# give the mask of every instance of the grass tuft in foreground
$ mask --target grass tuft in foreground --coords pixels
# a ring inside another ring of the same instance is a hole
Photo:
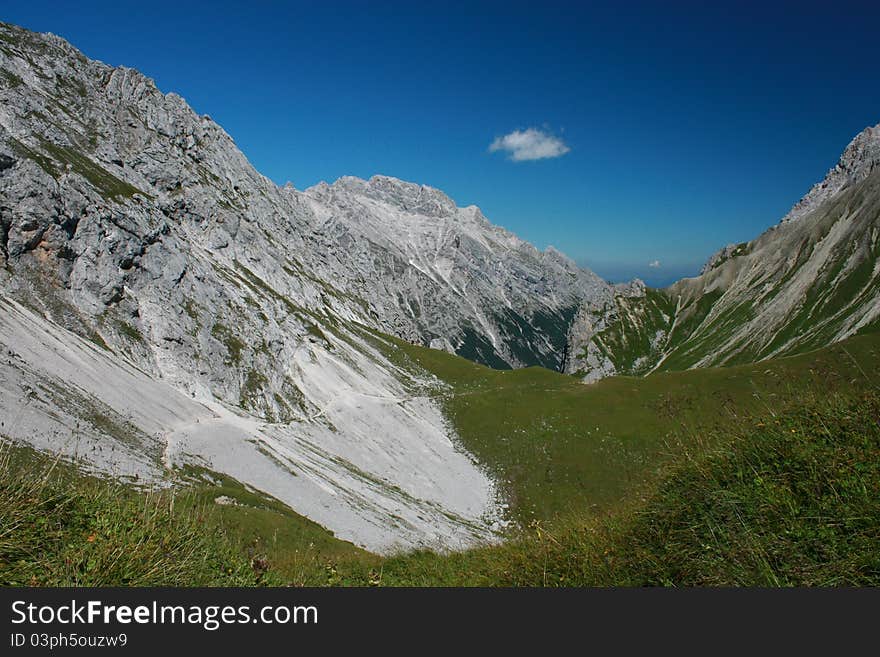
[[[128,489],[122,484],[104,482],[76,474],[72,469],[6,446],[0,454],[0,586],[240,586],[281,583],[268,570],[261,558],[249,558],[218,524],[212,510],[171,492],[141,492]]]
[[[640,512],[624,536],[621,566],[611,570],[628,584],[766,585],[804,585],[823,586],[880,584],[880,397],[871,393],[858,402],[826,402],[756,426],[743,437],[704,459],[691,459],[663,485],[647,508]]]

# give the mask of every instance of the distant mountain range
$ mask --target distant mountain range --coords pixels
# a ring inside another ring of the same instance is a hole
[[[62,39],[0,23],[0,337],[6,352],[0,365],[1,435],[82,459],[89,467],[142,481],[175,481],[184,465],[223,472],[272,495],[347,539],[379,552],[411,546],[458,547],[493,539],[505,516],[492,479],[461,449],[433,394],[443,383],[395,355],[390,335],[503,369],[537,365],[595,380],[608,375],[742,362],[819,347],[876,326],[880,315],[877,256],[880,219],[880,128],[867,129],[850,144],[837,166],[776,226],[752,242],[727,247],[711,258],[701,275],[655,291],[639,281],[613,286],[551,247],[543,252],[487,220],[476,206],[461,208],[437,189],[382,176],[364,180],[348,177],[302,191],[276,185],[257,172],[221,127],[136,71],[90,60]]]

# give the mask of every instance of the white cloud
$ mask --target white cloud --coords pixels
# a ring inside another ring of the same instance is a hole
[[[659,268],[661,267],[661,263],[660,261],[655,259],[647,264],[651,268]]]
[[[511,161],[523,161],[556,158],[568,153],[570,149],[560,138],[536,128],[529,128],[525,130],[516,130],[506,135],[496,138],[489,147],[489,152],[505,151]]]

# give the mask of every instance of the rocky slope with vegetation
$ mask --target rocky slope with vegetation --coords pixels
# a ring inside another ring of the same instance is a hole
[[[609,313],[587,313],[581,320],[594,327],[574,350],[567,370],[595,377],[597,364],[609,372],[643,374],[652,371],[744,363],[818,348],[877,327],[880,313],[880,125],[863,130],[846,148],[837,165],[778,223],[753,241],[724,248],[711,258],[698,277],[682,279],[665,290],[646,290],[644,295],[617,292]]]
[[[178,95],[162,93],[139,72],[91,61],[60,38],[2,25],[0,29],[0,306],[0,332],[5,352],[0,366],[3,436],[80,459],[85,466],[144,482],[162,482],[191,466],[226,472],[324,524],[340,536],[378,551],[424,546],[456,548],[493,538],[503,519],[494,484],[462,449],[429,392],[441,384],[423,372],[403,370],[376,347],[384,339],[369,331],[397,300],[363,298],[347,247],[327,248],[337,238],[320,231],[310,196],[277,187],[254,170],[227,134],[208,117],[195,114]]]

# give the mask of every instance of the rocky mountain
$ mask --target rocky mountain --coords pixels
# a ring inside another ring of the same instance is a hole
[[[562,368],[568,329],[577,310],[583,305],[598,306],[611,300],[611,287],[593,273],[580,267],[552,247],[543,252],[498,226],[492,225],[475,206],[459,208],[439,190],[377,175],[368,181],[346,177],[331,185],[321,184],[304,192],[316,221],[315,231],[322,236],[324,249],[346,252],[345,288],[372,302],[373,319],[379,328],[413,342],[440,348],[497,368],[539,365],[558,370]]]
[[[227,134],[208,117],[196,115],[178,95],[162,93],[139,72],[92,62],[60,38],[4,25],[0,27],[0,330],[4,351],[0,372],[1,435],[83,459],[85,466],[151,483],[176,479],[184,466],[225,473],[277,498],[345,538],[379,552],[414,546],[457,547],[492,539],[504,517],[492,480],[462,451],[434,399],[437,380],[392,362],[393,345],[371,330],[399,300],[371,297],[376,279],[349,267],[352,249],[319,230],[314,197],[276,186],[252,168]]]
[[[504,518],[493,482],[462,452],[433,397],[439,382],[389,356],[395,347],[381,333],[449,350],[497,367],[532,365],[563,369],[568,329],[579,308],[610,303],[612,288],[553,249],[540,251],[486,220],[477,207],[459,208],[439,190],[378,176],[366,181],[348,178],[302,191],[276,185],[256,172],[228,135],[210,117],[196,115],[177,94],[164,94],[140,72],[90,60],[61,38],[0,24],[0,331],[7,354],[0,370],[5,437],[85,458],[88,466],[153,482],[176,477],[183,465],[221,471],[272,495],[345,537],[377,551],[422,545],[454,547],[491,539]]]
[[[865,129],[848,145],[836,166],[779,223],[751,242],[726,247],[711,257],[698,277],[684,279],[664,290],[647,290],[644,295],[617,293],[613,307],[597,316],[587,313],[580,325],[595,324],[595,330],[587,330],[569,363],[569,370],[595,377],[597,363],[609,372],[644,373],[659,369],[678,369],[749,362],[823,347],[859,332],[877,328],[880,318],[880,125]]]

